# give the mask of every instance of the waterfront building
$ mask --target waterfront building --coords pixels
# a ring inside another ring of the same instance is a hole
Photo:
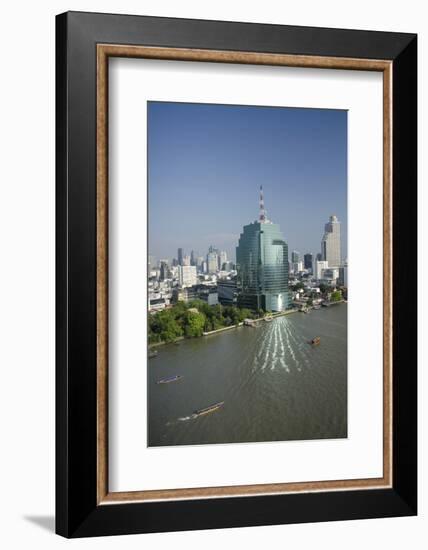
[[[215,287],[206,287],[203,289],[199,289],[198,292],[198,298],[206,302],[207,304],[211,306],[219,304],[217,288]]]
[[[348,286],[348,265],[346,261],[345,262],[343,266],[339,268],[339,276],[338,281],[339,285],[340,285],[347,288]]]
[[[182,266],[183,264],[183,250],[182,248],[178,248],[177,256],[178,260],[178,265]]]
[[[327,261],[330,268],[331,267],[337,267],[341,266],[341,246],[340,227],[340,223],[335,215],[331,215],[328,222],[325,225],[325,232],[321,242],[322,260]]]
[[[308,270],[313,270],[313,254],[311,253],[307,253],[305,254],[304,255],[304,268]]]
[[[183,266],[178,266],[178,279],[180,287],[184,288],[185,287],[189,287],[197,284],[197,274],[195,266]]]
[[[237,282],[236,278],[232,279],[219,279],[217,283],[218,300],[222,305],[226,305],[237,306],[237,301],[238,295]]]
[[[288,245],[284,240],[279,226],[267,219],[264,207],[263,190],[260,186],[260,212],[258,220],[243,227],[236,250],[238,299],[238,306],[271,311],[282,311],[290,307],[290,298],[288,286]]]
[[[318,259],[315,263],[314,270],[314,275],[317,280],[319,280],[323,278],[323,270],[328,269],[329,266],[328,261],[318,261]]]
[[[324,279],[332,283],[336,284],[337,280],[339,277],[339,268],[328,268],[322,270],[322,279]]]

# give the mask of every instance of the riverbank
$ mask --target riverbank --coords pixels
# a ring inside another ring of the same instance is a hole
[[[297,308],[293,308],[285,311],[273,313],[267,316],[254,319],[252,319],[252,323],[257,324],[263,321],[267,322],[266,321],[267,318],[272,320],[280,317],[289,315],[303,311]],[[211,331],[203,332],[201,336],[195,338],[199,338],[214,335],[244,326],[244,322],[240,322],[240,323],[221,328]],[[167,342],[163,341],[149,344],[148,349],[150,349],[168,344],[178,343],[178,342],[187,339],[183,336],[181,336],[176,338],[173,342]],[[340,301],[332,302],[328,303],[327,308],[330,306],[348,302],[345,300],[338,300]],[[314,309],[313,306],[309,306],[307,313]]]

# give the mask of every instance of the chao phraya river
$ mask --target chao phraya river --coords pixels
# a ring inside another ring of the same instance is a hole
[[[149,446],[179,445],[343,438],[347,436],[347,304],[338,304],[327,308],[280,317],[270,322],[260,322],[257,328],[242,327],[210,336],[181,341],[179,345],[170,344],[158,347],[158,356],[149,360],[148,377]],[[224,406],[209,414],[195,417],[192,412],[224,400]],[[166,384],[156,384],[159,379],[175,375],[183,376],[178,381]],[[308,342],[317,335],[322,339],[318,346],[313,346]]]

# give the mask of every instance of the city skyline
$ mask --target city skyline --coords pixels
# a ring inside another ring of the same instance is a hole
[[[236,263],[236,253],[233,259],[226,250],[221,249],[211,242],[205,251],[196,250],[190,247],[186,248],[183,246],[178,248],[175,255],[165,256],[158,256],[149,250],[149,257],[153,258],[159,263],[166,260],[171,263],[175,260],[178,265],[186,265],[182,260],[188,258],[189,262],[188,265],[196,265],[196,260],[202,257],[206,262],[213,249],[220,255],[224,253],[227,255],[226,261]],[[289,263],[300,262],[304,265],[308,257],[315,260],[319,257],[321,260],[326,254],[324,246],[324,251],[318,252],[309,251],[291,250],[287,242],[289,253]],[[336,223],[341,224],[341,222],[334,214],[329,217],[329,221],[323,225],[326,227],[331,224],[331,219],[335,218]],[[343,264],[343,262],[347,261],[347,257],[343,257],[337,262],[329,263],[333,266],[338,266]],[[320,248],[323,249],[324,242],[326,237],[326,231],[324,230]],[[342,243],[341,238],[339,233],[339,248],[342,249],[341,245]],[[240,232],[237,242],[238,247],[241,234]],[[296,253],[298,258],[293,257]],[[193,256],[194,260],[190,261]],[[305,268],[309,267],[307,264]],[[254,222],[258,221],[257,218]]]
[[[226,252],[229,260],[236,262],[235,250],[242,226],[257,219],[257,198],[260,185],[264,187],[267,215],[280,225],[290,250],[299,250],[301,259],[305,253],[320,253],[325,222],[334,214],[341,220],[342,236],[342,257],[346,258],[347,225],[346,214],[347,185],[346,180],[347,117],[345,111],[332,110],[187,104],[150,102],[148,107],[149,203],[149,254],[158,258],[177,258],[178,248],[182,248],[185,256],[193,250],[204,256],[211,245]]]

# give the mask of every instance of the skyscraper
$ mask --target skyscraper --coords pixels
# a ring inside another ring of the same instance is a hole
[[[313,268],[313,257],[312,253],[306,253],[304,256],[304,268],[312,270]]]
[[[258,220],[243,227],[236,250],[237,272],[238,305],[254,309],[262,309],[272,311],[282,311],[290,307],[290,297],[288,287],[288,246],[282,236],[279,225],[273,223],[267,219],[264,203],[262,186],[260,189],[260,212]]]
[[[178,265],[183,265],[183,250],[182,248],[178,248]]]
[[[219,255],[218,256],[218,269],[221,270],[223,269],[223,265],[227,262],[227,255],[226,251],[220,251]]]
[[[191,256],[187,255],[185,255],[183,256],[182,265],[185,266],[191,266]]]
[[[179,285],[182,287],[187,287],[192,286],[197,284],[197,274],[195,266],[179,266],[178,271],[178,275]]]
[[[209,273],[216,273],[218,269],[218,256],[216,252],[209,252],[207,255],[207,268]]]
[[[160,263],[160,280],[163,281],[169,278],[170,274],[169,270],[168,261],[166,260],[161,260]]]
[[[340,223],[335,215],[331,215],[329,221],[325,225],[325,231],[321,243],[322,259],[328,262],[328,267],[337,267],[341,266],[341,250],[340,227]]]
[[[292,263],[296,263],[300,261],[300,253],[298,251],[294,250],[292,252],[292,260],[291,258]]]

